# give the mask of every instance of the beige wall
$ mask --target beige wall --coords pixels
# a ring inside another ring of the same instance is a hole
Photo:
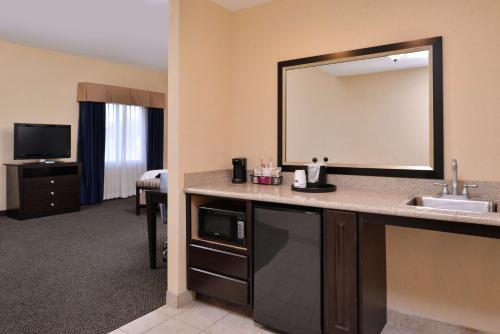
[[[232,155],[247,155],[251,167],[261,157],[276,156],[276,137],[277,61],[435,36],[443,36],[445,161],[455,158],[459,161],[459,177],[466,179],[500,181],[500,134],[500,99],[498,79],[500,75],[500,32],[500,0],[477,0],[404,1],[384,0],[377,1],[323,0],[276,0],[267,4],[238,12],[234,15],[233,34],[233,66],[231,85],[233,138]],[[500,241],[435,233],[388,229],[388,258],[389,306],[402,311],[475,328],[499,332],[500,324],[500,264],[498,260]],[[450,176],[447,162],[446,175]]]
[[[185,245],[182,186],[182,172],[190,170],[206,170],[230,167],[230,157],[238,155],[247,155],[251,167],[261,157],[276,156],[276,137],[277,61],[441,35],[444,39],[444,91],[445,159],[458,158],[460,177],[468,179],[500,181],[500,154],[496,153],[500,144],[500,95],[497,90],[500,67],[499,19],[500,2],[496,0],[442,0],[438,1],[350,0],[276,0],[263,5],[231,14],[202,0],[182,0],[178,17],[180,21],[177,60],[180,64],[177,87],[170,87],[169,95],[177,92],[177,115],[169,120],[175,119],[178,132],[174,138],[180,141],[176,145],[170,140],[170,148],[178,150],[169,154],[170,164],[175,158],[178,163],[175,190],[175,203],[169,213],[169,293],[185,292]],[[480,329],[498,332],[500,325],[500,260],[500,243],[495,240],[421,231],[388,229],[388,262],[389,306],[404,312]],[[171,0],[171,6],[178,4],[179,0]],[[177,235],[170,234],[176,228]]]
[[[310,162],[313,156],[321,159],[325,156],[329,158],[329,163],[340,164],[408,166],[431,166],[430,158],[431,154],[429,140],[430,115],[429,108],[429,71],[427,67],[347,76],[336,76],[318,67],[309,67],[286,71],[286,162]]]
[[[443,36],[444,83],[445,157],[447,162],[452,158],[458,158],[461,178],[500,181],[500,154],[494,154],[500,146],[500,138],[497,134],[500,127],[500,97],[496,83],[500,73],[500,64],[497,60],[500,53],[498,12],[500,8],[500,2],[496,0],[476,0],[405,1],[383,0],[378,1],[320,0],[307,1],[299,0],[275,0],[266,4],[235,13],[233,29],[233,54],[235,65],[232,74],[232,108],[234,117],[233,134],[249,140],[233,142],[232,154],[245,154],[249,159],[249,165],[255,164],[259,157],[276,156],[276,100],[277,96],[276,69],[278,61],[434,36]],[[269,122],[261,122],[266,117]]]
[[[229,12],[205,0],[169,0],[169,105],[169,187],[168,234],[169,242],[168,275],[168,286],[167,303],[174,305],[182,301],[186,290],[185,217],[185,206],[183,189],[185,173],[227,168],[230,166],[229,153],[229,99],[230,41],[231,31],[230,22],[231,16]]]
[[[78,105],[76,101],[77,83],[86,81],[163,92],[167,92],[167,76],[166,72],[150,70],[57,52],[23,46],[16,44],[0,41],[0,158],[2,163],[13,161],[13,122],[41,123],[72,124],[72,155],[70,160],[76,160],[77,150],[78,115]],[[0,169],[0,190],[5,188],[5,168],[3,165]],[[3,189],[0,193],[0,210],[5,210],[5,193]]]
[[[500,333],[500,240],[404,228],[390,227],[386,234],[387,238],[388,302],[390,307],[406,314],[416,314],[429,318],[495,333]]]

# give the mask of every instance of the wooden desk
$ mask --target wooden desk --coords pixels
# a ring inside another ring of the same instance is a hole
[[[156,221],[158,204],[163,203],[167,206],[168,198],[168,193],[158,190],[150,190],[146,192],[147,219],[148,233],[149,254],[150,264],[150,268],[155,270],[156,266],[156,236],[157,230]]]

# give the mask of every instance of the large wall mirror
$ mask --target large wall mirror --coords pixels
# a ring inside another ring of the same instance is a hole
[[[278,161],[285,171],[292,171],[311,161],[314,157],[321,161],[324,157],[328,157],[328,169],[329,173],[432,178],[443,178],[443,107],[442,84],[442,46],[441,37],[386,45],[325,55],[279,62],[278,69]]]

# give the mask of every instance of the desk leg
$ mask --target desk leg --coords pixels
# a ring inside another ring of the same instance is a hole
[[[147,214],[148,236],[149,250],[150,266],[151,270],[156,268],[156,207],[155,203],[152,203],[152,200],[148,198],[147,203]]]
[[[140,188],[136,186],[136,215],[140,215]]]

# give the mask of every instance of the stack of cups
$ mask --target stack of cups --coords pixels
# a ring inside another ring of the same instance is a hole
[[[307,180],[305,170],[304,170],[298,169],[300,170],[295,170],[294,179],[294,187],[299,188],[306,188],[307,186]]]

